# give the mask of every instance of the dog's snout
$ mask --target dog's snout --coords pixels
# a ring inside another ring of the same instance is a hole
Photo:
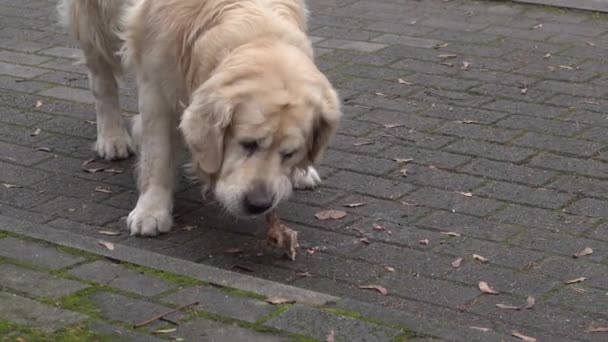
[[[246,210],[249,214],[254,215],[263,213],[272,207],[274,202],[274,194],[268,191],[267,187],[260,183],[259,183],[250,191],[245,195],[244,201],[244,205]]]

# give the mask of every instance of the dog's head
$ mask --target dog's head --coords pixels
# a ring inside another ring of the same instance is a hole
[[[221,63],[211,77],[194,92],[189,106],[185,111],[179,126],[191,153],[192,165],[200,175],[211,181],[216,199],[234,216],[250,216],[266,213],[291,194],[292,188],[291,177],[296,167],[305,168],[318,160],[336,129],[341,115],[339,99],[331,85],[308,57],[295,48],[270,43],[259,46],[248,46],[235,51]]]

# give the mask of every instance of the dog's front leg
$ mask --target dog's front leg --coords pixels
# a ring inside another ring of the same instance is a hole
[[[141,122],[139,141],[138,186],[140,194],[136,207],[129,215],[127,222],[131,235],[137,235],[154,236],[170,230],[172,225],[173,195],[175,184],[176,168],[179,151],[179,143],[177,127],[177,118],[172,108],[163,99],[164,97],[156,86],[139,82],[139,103]]]
[[[291,179],[294,190],[295,189],[301,190],[312,189],[320,185],[322,181],[320,176],[315,167],[311,165],[306,166],[302,167],[299,166],[295,168],[292,174]]]

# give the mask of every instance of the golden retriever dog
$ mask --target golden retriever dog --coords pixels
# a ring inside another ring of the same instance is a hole
[[[99,156],[108,159],[127,158],[136,148],[138,156],[137,178],[139,198],[127,221],[131,234],[153,236],[170,230],[172,225],[173,195],[180,152],[185,144],[190,153],[191,165],[196,174],[212,191],[219,203],[231,214],[244,217],[265,214],[272,210],[296,188],[308,188],[319,184],[320,178],[313,166],[319,159],[337,128],[341,115],[340,102],[331,84],[314,64],[312,45],[306,33],[307,11],[303,0],[60,0],[58,9],[64,25],[68,27],[80,45],[89,72],[90,88],[95,96],[98,128],[95,149]],[[133,74],[137,83],[140,114],[135,117],[132,129],[128,130],[122,117],[118,101],[117,76],[128,72]]]

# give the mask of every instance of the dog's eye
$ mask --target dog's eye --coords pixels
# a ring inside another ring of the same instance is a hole
[[[289,152],[283,152],[282,151],[281,156],[284,161],[289,159],[295,155],[296,151],[293,151]]]
[[[250,153],[254,153],[259,147],[259,145],[257,141],[251,140],[253,141],[244,141],[240,143],[243,148],[248,152]]]

